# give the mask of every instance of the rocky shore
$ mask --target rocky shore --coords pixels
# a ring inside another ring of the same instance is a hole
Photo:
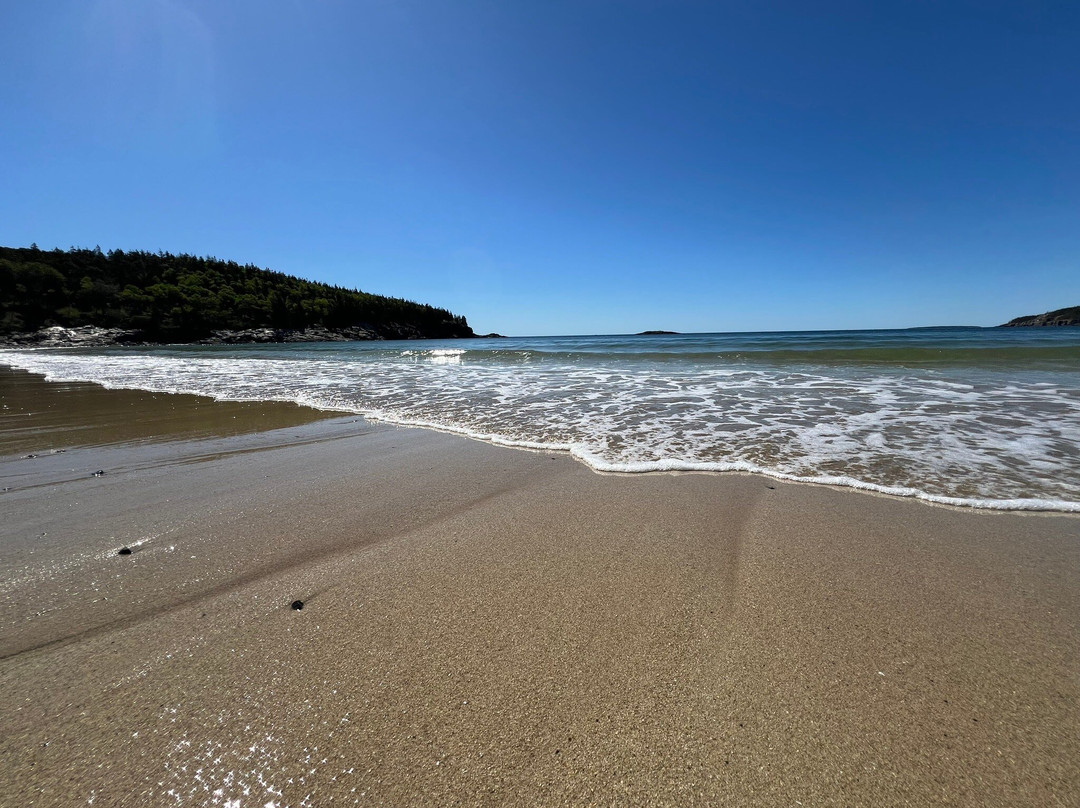
[[[1000,327],[1054,326],[1075,326],[1080,325],[1080,305],[1056,310],[1037,315],[1033,315],[1015,318]]]
[[[0,336],[0,347],[96,347],[116,345],[127,345],[148,344],[139,331],[91,326],[72,328],[66,328],[59,326],[51,326],[32,332],[23,332],[4,335]]]
[[[215,330],[207,337],[189,341],[194,344],[231,344],[358,341],[375,340],[410,340],[427,338],[416,325],[391,323],[378,325],[360,325],[337,329],[316,326],[300,329],[261,328],[238,330]],[[37,331],[0,335],[0,347],[97,347],[162,344],[149,338],[141,331],[91,326],[70,328],[51,326]],[[456,336],[475,336],[470,333]]]

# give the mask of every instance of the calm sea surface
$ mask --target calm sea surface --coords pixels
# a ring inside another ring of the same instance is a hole
[[[0,351],[0,361],[63,381],[87,380],[108,386],[203,394],[223,399],[291,400],[316,407],[360,413],[371,418],[448,430],[506,445],[567,451],[597,470],[631,472],[670,470],[753,471],[781,478],[851,486],[952,504],[1008,509],[1080,510],[1080,328],[1019,328],[565,337],[240,346],[174,346],[168,348]]]

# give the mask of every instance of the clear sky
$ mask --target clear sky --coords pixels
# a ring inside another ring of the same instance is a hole
[[[479,330],[515,334],[622,333],[656,328],[689,331],[983,325],[1080,302],[1080,3],[1072,2],[669,2],[574,0],[0,0],[0,244],[162,250],[236,259],[319,280],[449,307]]]

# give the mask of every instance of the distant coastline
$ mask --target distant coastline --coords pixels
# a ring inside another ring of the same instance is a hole
[[[1022,316],[1003,324],[998,327],[1028,327],[1032,326],[1045,327],[1080,326],[1080,306],[1075,306],[1060,309],[1036,315]]]

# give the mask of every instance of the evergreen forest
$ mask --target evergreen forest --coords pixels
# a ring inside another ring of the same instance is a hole
[[[319,326],[332,330],[360,326],[382,335],[408,334],[433,338],[473,336],[465,318],[442,308],[306,280],[251,265],[184,254],[113,250],[105,253],[98,248],[43,251],[34,246],[27,248],[0,247],[0,335],[33,331],[52,325],[74,327],[87,325],[135,330],[151,342],[178,342],[201,339],[215,331],[266,328],[296,330]]]

